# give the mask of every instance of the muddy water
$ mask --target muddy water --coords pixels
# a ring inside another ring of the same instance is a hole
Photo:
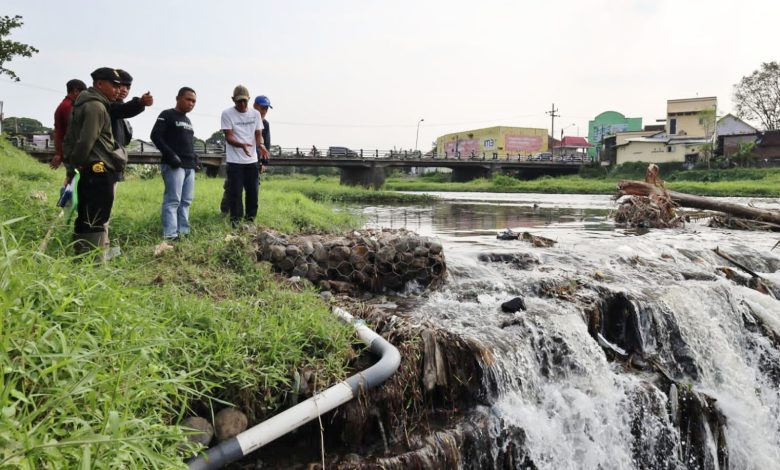
[[[496,448],[485,450],[499,455],[510,443],[539,469],[682,469],[687,468],[780,469],[780,301],[726,278],[720,267],[734,267],[712,251],[716,247],[763,277],[770,286],[780,286],[780,247],[771,252],[780,235],[712,229],[697,221],[677,230],[654,230],[641,234],[614,226],[606,217],[615,204],[607,196],[439,193],[442,200],[428,206],[362,207],[369,227],[405,228],[439,238],[444,244],[450,279],[442,289],[396,304],[398,310],[489,346],[496,361],[487,366],[491,399],[483,411],[491,421],[495,436],[522,429],[522,442],[497,441]],[[711,421],[693,429],[680,425],[676,398],[678,386],[714,398],[715,407],[725,418],[726,460],[718,450],[718,430]],[[602,345],[588,329],[589,312],[597,305],[621,305],[625,320],[621,332],[602,326]],[[498,241],[495,233],[506,228],[554,239],[557,245],[540,249],[520,240]],[[528,310],[504,314],[499,305],[514,297],[523,297]],[[523,262],[483,262],[485,254],[512,254]],[[678,383],[671,388],[657,378],[660,369]],[[778,209],[776,200],[757,200],[755,204]],[[652,369],[641,366],[649,362],[658,365]]]

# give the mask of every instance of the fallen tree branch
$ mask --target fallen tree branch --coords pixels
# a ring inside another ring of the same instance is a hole
[[[665,195],[671,198],[673,202],[680,206],[708,210],[712,210],[727,213],[737,217],[768,222],[775,224],[780,224],[780,212],[757,208],[739,204],[716,200],[709,198],[671,191],[655,185],[638,181],[624,180],[619,182],[618,188],[621,195],[643,196],[647,197]]]
[[[713,249],[714,254],[715,253],[735,266],[739,268],[750,275],[755,278],[761,278],[758,274],[741,264],[734,260],[733,258],[719,250],[719,247],[717,247]]]

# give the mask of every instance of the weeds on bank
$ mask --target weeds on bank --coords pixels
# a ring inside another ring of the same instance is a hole
[[[353,331],[335,320],[315,292],[291,290],[264,267],[255,263],[253,249],[246,236],[233,233],[217,211],[222,181],[198,178],[192,214],[193,235],[176,245],[175,250],[155,259],[152,247],[160,241],[159,210],[163,186],[158,179],[143,181],[132,178],[118,186],[116,212],[111,223],[112,236],[124,251],[122,256],[106,265],[68,256],[70,232],[54,207],[63,172],[54,172],[0,141],[0,306],[2,310],[0,364],[0,468],[184,468],[179,450],[185,438],[177,423],[194,409],[203,415],[229,401],[249,412],[251,420],[265,417],[282,406],[295,369],[315,368],[323,383],[344,377]],[[354,218],[332,216],[329,209],[296,195],[275,195],[261,194],[261,214],[274,228],[292,231],[301,226],[323,231],[354,225]],[[55,233],[45,253],[38,253],[39,240],[52,226]],[[316,218],[290,222],[276,215],[308,213]]]
[[[426,195],[400,194],[392,192],[340,185],[337,177],[291,176],[275,176],[267,180],[266,187],[274,191],[285,192],[293,191],[298,192],[316,201],[329,202],[391,203],[401,203],[430,202],[436,198]],[[394,189],[386,185],[385,189]]]
[[[615,194],[617,190],[617,183],[622,179],[644,180],[644,175],[647,165],[643,163],[621,165],[608,174],[598,171],[587,177],[576,175],[554,177],[546,176],[531,180],[523,180],[505,175],[496,175],[489,179],[483,178],[461,183],[441,182],[442,178],[389,178],[384,185],[385,189],[401,191],[505,192],[553,193],[570,194]],[[666,187],[671,190],[705,196],[780,197],[780,169],[751,169],[739,168],[724,170],[675,170],[680,164],[664,164],[667,171],[661,170],[661,175],[667,182]]]

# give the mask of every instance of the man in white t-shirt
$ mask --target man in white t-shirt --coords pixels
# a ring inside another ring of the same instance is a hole
[[[248,89],[242,85],[237,85],[234,90],[232,98],[235,106],[223,111],[221,118],[221,128],[225,134],[226,148],[227,176],[230,205],[230,218],[234,226],[238,224],[242,216],[248,221],[253,221],[256,216],[258,207],[259,175],[258,151],[262,157],[268,157],[268,152],[264,145],[262,136],[263,124],[259,111],[248,107],[249,95]],[[242,202],[242,191],[245,195],[245,214]]]

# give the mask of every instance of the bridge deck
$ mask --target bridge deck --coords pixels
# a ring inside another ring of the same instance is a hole
[[[582,162],[547,161],[530,161],[519,157],[507,158],[475,157],[437,157],[407,156],[397,155],[376,157],[372,152],[371,156],[342,157],[310,156],[303,154],[285,154],[271,157],[271,161],[273,166],[315,166],[352,168],[415,167],[431,167],[462,168],[477,167],[493,170],[530,169],[545,170],[566,170],[570,171],[578,169]],[[154,152],[136,152],[130,151],[128,155],[128,164],[159,164],[161,157],[160,153]],[[54,150],[42,148],[29,147],[25,149],[30,155],[42,162],[48,162],[53,158]],[[205,166],[218,167],[224,163],[224,155],[210,153],[199,155],[202,162]]]

